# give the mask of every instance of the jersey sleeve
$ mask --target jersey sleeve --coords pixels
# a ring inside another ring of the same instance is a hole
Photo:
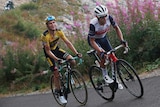
[[[109,15],[109,19],[111,23],[111,24],[113,27],[117,25],[112,16]]]
[[[48,45],[49,47],[49,39],[48,41],[47,37],[42,34],[41,37],[42,45],[45,46],[43,45]]]
[[[61,39],[66,40],[67,38],[64,33],[64,32],[60,30],[57,32],[58,34]]]
[[[95,32],[95,26],[92,24],[90,24],[88,36],[92,38],[93,36],[94,38]]]

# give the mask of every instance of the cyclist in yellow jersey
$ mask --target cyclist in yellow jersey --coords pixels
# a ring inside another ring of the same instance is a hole
[[[59,72],[56,66],[55,67],[55,62],[61,63],[62,59],[72,59],[72,56],[65,51],[63,49],[59,48],[58,43],[59,39],[62,39],[67,46],[73,53],[79,57],[82,57],[82,54],[77,52],[77,51],[70,41],[67,38],[64,34],[63,31],[57,29],[57,26],[55,17],[50,15],[51,16],[47,16],[46,20],[45,18],[47,30],[42,34],[41,38],[43,46],[44,51],[46,58],[50,65],[50,68],[53,72],[55,76],[54,77],[54,81],[56,89],[56,91],[60,93],[61,97],[60,95],[59,99],[61,102],[62,103],[67,103],[67,101],[63,95],[62,94],[60,90],[61,86],[60,88],[59,73]],[[73,59],[71,62],[71,65],[75,65],[75,61]]]

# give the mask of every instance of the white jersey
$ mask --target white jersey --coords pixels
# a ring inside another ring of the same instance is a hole
[[[91,38],[98,38],[96,39],[100,38],[104,38],[109,30],[110,26],[110,25],[115,26],[116,26],[116,24],[112,17],[109,15],[110,16],[106,17],[106,23],[103,25],[101,25],[98,23],[98,19],[96,17],[91,20],[90,23],[90,27],[88,36]]]

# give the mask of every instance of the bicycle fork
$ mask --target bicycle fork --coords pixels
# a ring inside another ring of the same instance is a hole
[[[117,80],[118,80],[117,76],[118,76],[117,72],[117,68],[116,63],[118,59],[117,59],[115,55],[111,54],[110,57],[112,61],[111,62],[111,69],[112,77],[111,78],[115,81],[113,83],[109,84],[110,87],[115,93],[118,88],[118,85]]]

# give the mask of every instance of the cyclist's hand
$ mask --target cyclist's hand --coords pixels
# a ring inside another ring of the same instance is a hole
[[[129,50],[129,49],[127,41],[123,40],[120,42],[124,45],[125,51],[122,53],[127,54]]]
[[[128,47],[128,45],[127,41],[123,40],[121,40],[121,44],[122,44],[126,47]]]
[[[79,53],[75,56],[79,56],[77,57],[82,58],[82,55],[83,54]]]
[[[106,56],[105,52],[101,51],[103,52],[100,52],[100,55],[101,59],[105,58]]]

